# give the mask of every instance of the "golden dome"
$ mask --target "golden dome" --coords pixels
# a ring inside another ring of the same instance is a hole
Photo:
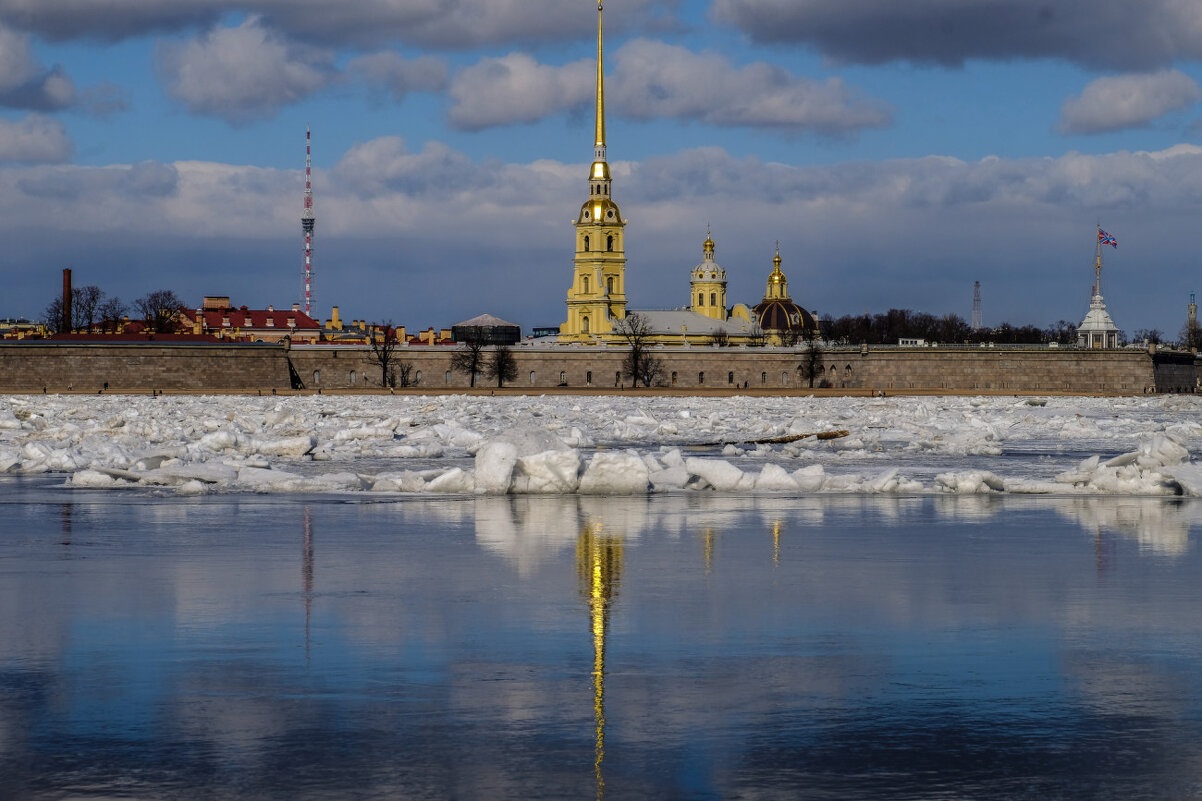
[[[621,216],[620,211],[616,203],[610,199],[598,197],[585,202],[582,206],[578,221],[586,223],[617,225],[621,223]]]

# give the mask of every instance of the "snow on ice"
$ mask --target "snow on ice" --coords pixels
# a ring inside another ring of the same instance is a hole
[[[189,495],[217,492],[308,493],[602,494],[707,492],[728,493],[988,494],[1009,493],[1202,496],[1202,466],[1191,458],[1202,446],[1202,398],[1182,396],[1119,398],[1050,397],[712,398],[593,396],[488,397],[450,396],[163,397],[99,396],[9,396],[0,398],[0,474],[64,474],[66,486],[91,489],[152,488]],[[822,432],[847,433],[827,440],[808,435]]]

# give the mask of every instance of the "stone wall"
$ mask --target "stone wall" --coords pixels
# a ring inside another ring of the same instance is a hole
[[[291,385],[285,348],[279,345],[253,345],[125,343],[70,343],[36,342],[27,341],[0,343],[0,391],[97,391],[106,386],[112,391],[193,390],[249,390],[288,389]]]
[[[302,388],[308,390],[345,390],[381,388],[381,370],[367,347],[129,343],[54,343],[22,341],[0,344],[0,391],[95,391],[107,384],[112,391],[175,390],[216,391]],[[1195,391],[1200,370],[1193,354],[1148,352],[1143,350],[1089,351],[1075,349],[935,347],[929,348],[835,348],[824,351],[812,386],[886,391],[1141,393],[1153,391]],[[774,392],[807,392],[806,352],[773,348],[676,347],[652,350],[663,363],[663,384],[682,390],[746,389]],[[610,388],[631,383],[620,375],[626,352],[620,348],[565,346],[513,347],[519,376],[507,386],[522,388]],[[397,349],[392,372],[407,363],[413,385],[432,390],[467,389],[470,377],[450,368],[456,346],[411,346]],[[480,375],[475,386],[484,388],[495,383]]]

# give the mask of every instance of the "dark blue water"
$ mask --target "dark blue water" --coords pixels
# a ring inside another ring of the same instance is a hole
[[[0,508],[0,798],[273,799],[429,798],[1178,799],[1202,796],[1202,565],[1195,542],[1202,508],[1171,499],[728,498],[716,497],[490,499],[378,502],[252,497],[187,499],[58,492],[42,484],[5,484]]]

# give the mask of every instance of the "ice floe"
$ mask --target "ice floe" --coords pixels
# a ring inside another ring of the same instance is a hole
[[[595,396],[486,397],[446,396],[165,397],[95,396],[0,396],[0,474],[64,474],[66,486],[84,489],[137,488],[190,495],[218,492],[299,493],[442,493],[488,495],[559,494],[598,495],[693,492],[774,494],[851,493],[868,495],[1038,493],[1068,495],[1202,495],[1202,466],[1191,457],[1202,448],[1202,398],[1193,396],[1106,398],[1056,397],[726,398]]]

